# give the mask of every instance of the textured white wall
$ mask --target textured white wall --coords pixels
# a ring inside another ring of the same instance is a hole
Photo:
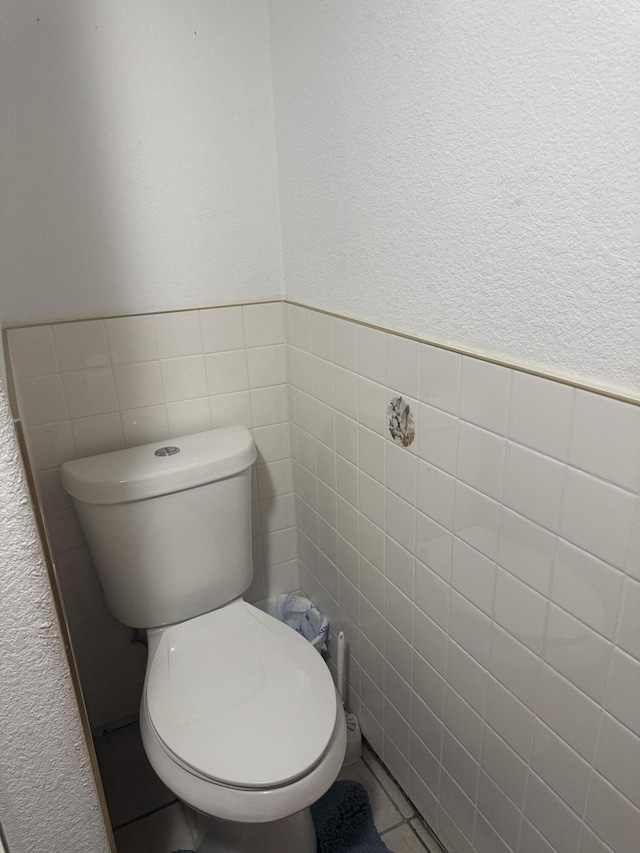
[[[70,0],[2,0],[0,35],[0,108],[3,118],[0,173],[3,190],[0,205],[0,323],[6,324],[190,307],[282,295],[270,65],[266,3],[261,0]]]
[[[639,52],[640,2],[603,3],[581,0],[572,3],[424,0],[353,2],[341,0],[271,0],[272,46],[284,265],[287,296],[313,305],[632,393],[640,392],[640,304],[638,234],[640,183],[637,142],[640,136]]]
[[[11,853],[89,853],[107,853],[109,847],[76,704],[37,532],[28,496],[4,388],[0,383],[0,527],[0,718],[2,745],[0,752],[0,819]]]

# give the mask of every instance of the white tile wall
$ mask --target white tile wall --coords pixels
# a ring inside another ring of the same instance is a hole
[[[330,618],[333,633],[344,629],[350,644],[350,708],[359,716],[363,731],[452,853],[495,851],[518,853],[632,853],[640,843],[640,408],[296,306],[288,308],[293,471],[303,586]],[[399,448],[386,432],[385,411],[391,397],[398,393],[416,397],[416,441],[410,449]],[[319,428],[318,412],[335,430]]]
[[[26,427],[31,463],[35,471],[91,722],[96,728],[137,713],[145,664],[142,647],[130,644],[130,632],[114,620],[105,606],[94,569],[70,503],[60,484],[59,467],[64,460],[178,436],[233,423],[241,423],[252,429],[259,452],[254,495],[254,581],[247,597],[253,599],[300,587],[291,453],[284,322],[282,302],[66,323],[8,330],[11,365],[16,381],[19,410]]]
[[[9,330],[9,348],[18,394],[92,722],[96,727],[137,711],[144,658],[106,608],[57,469],[64,460],[240,421],[253,430],[259,454],[254,481],[255,579],[249,597],[302,586],[327,614],[332,624],[331,649],[341,627],[350,642],[349,699],[367,737],[452,852],[571,853],[637,853],[640,824],[640,408],[297,306],[259,304]],[[386,430],[386,407],[398,392],[410,399],[416,422],[416,442],[406,450],[393,443]]]

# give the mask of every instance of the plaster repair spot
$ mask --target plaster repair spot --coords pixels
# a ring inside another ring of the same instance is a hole
[[[415,436],[415,425],[413,416],[411,413],[409,404],[404,401],[401,395],[392,399],[387,409],[388,421],[388,426],[390,434],[396,443],[404,447],[408,447],[413,443]]]

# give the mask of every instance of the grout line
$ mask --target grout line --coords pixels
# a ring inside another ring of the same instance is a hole
[[[114,833],[122,829],[132,825],[138,822],[170,807],[181,801],[177,798],[173,800],[147,812],[135,818],[113,828]]]

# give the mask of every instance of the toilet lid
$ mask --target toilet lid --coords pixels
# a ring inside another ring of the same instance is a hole
[[[336,694],[328,668],[314,647],[290,627],[239,599],[220,609],[164,630],[147,676],[146,697],[149,718],[159,738],[178,763],[214,781],[236,787],[263,788],[286,784],[306,774],[321,758],[328,745],[335,725],[337,708]]]

